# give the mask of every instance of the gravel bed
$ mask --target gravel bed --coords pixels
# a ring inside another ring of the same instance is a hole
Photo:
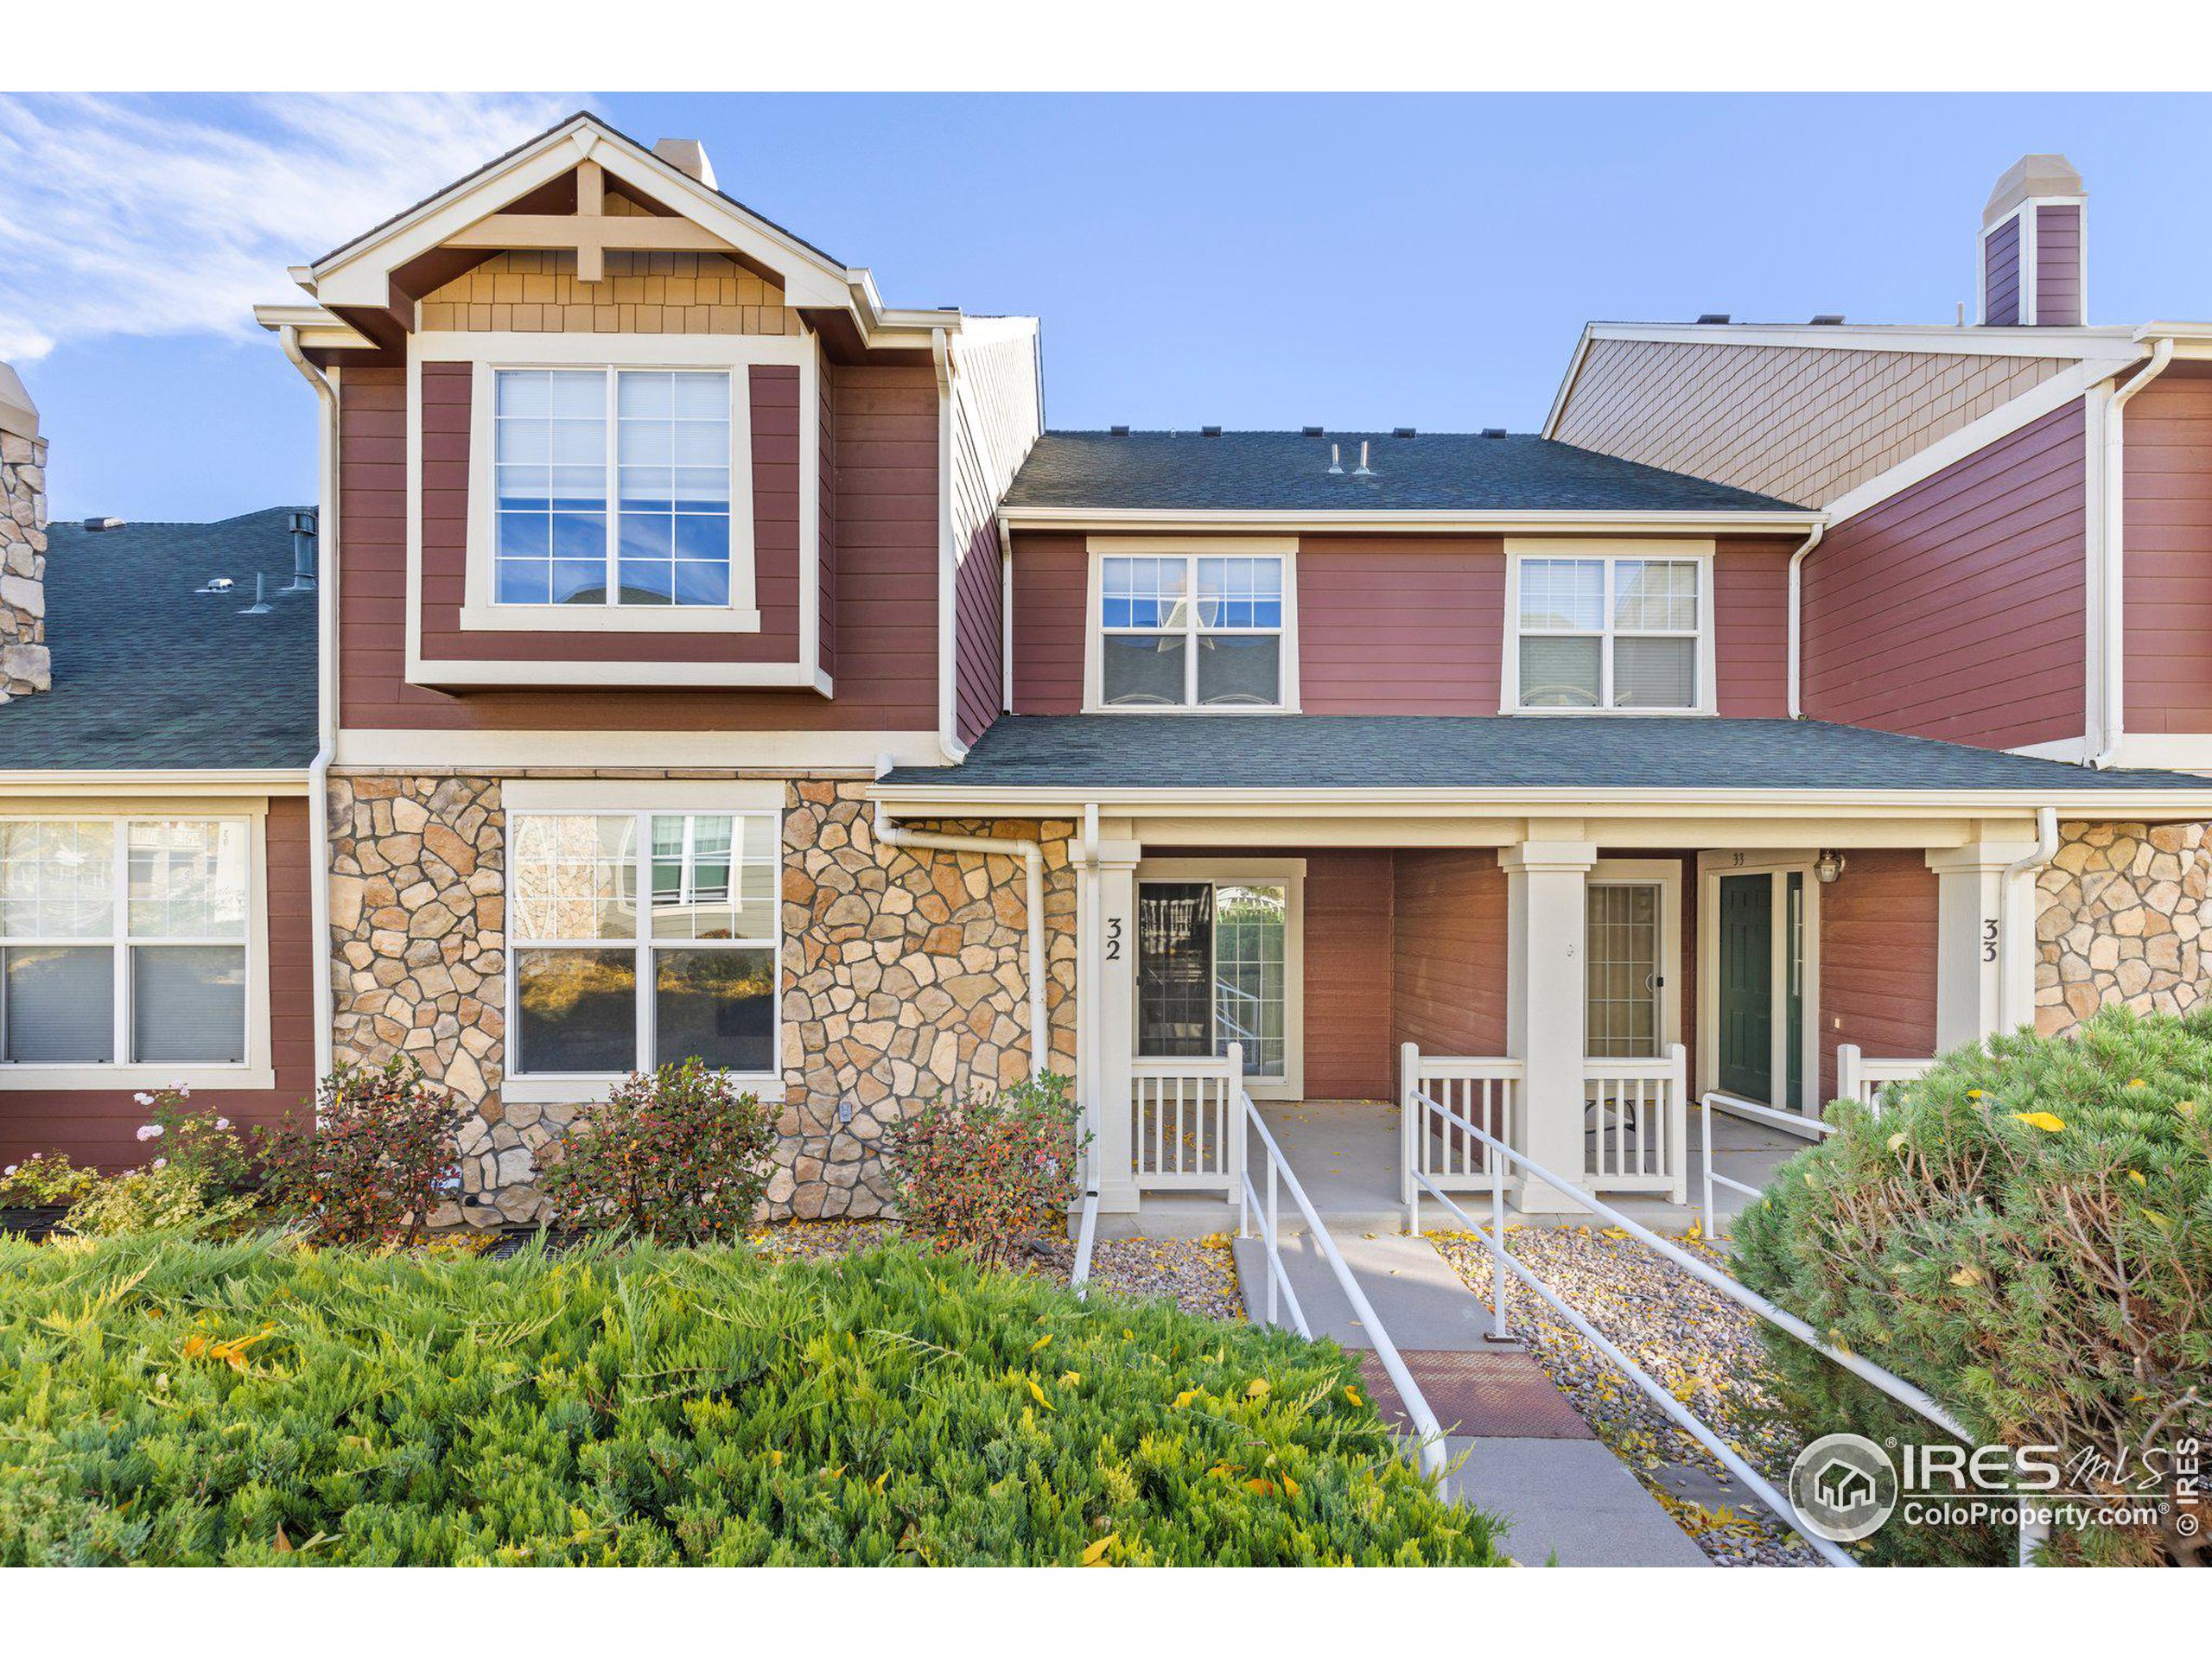
[[[1569,1305],[1632,1358],[1777,1488],[1803,1442],[1777,1404],[1753,1315],[1613,1229],[1508,1226],[1508,1248]],[[1594,1430],[1718,1565],[1818,1566],[1821,1559],[1703,1447],[1672,1423],[1636,1384],[1517,1281],[1510,1304],[1513,1330]],[[1492,1270],[1489,1251],[1478,1238],[1464,1232],[1432,1234],[1433,1243],[1487,1306]],[[1694,1236],[1674,1241],[1719,1261],[1707,1243]]]
[[[1188,1313],[1211,1319],[1241,1322],[1245,1313],[1229,1239],[1218,1235],[1203,1240],[1130,1239],[1095,1241],[1090,1283],[1098,1293],[1125,1298],[1166,1298]],[[808,1260],[830,1259],[900,1236],[902,1230],[895,1221],[788,1222],[757,1229],[747,1240],[757,1249],[781,1257]],[[1014,1268],[1065,1284],[1072,1269],[1073,1242],[1062,1239],[1037,1241]]]

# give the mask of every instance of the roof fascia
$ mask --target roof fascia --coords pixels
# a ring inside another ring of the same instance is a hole
[[[1585,340],[1612,340],[2020,357],[2117,358],[2133,355],[2135,331],[2126,325],[2070,327],[1916,325],[1744,325],[1592,322],[1586,327]]]
[[[1300,509],[1180,509],[1010,506],[1000,510],[1005,530],[1083,530],[1190,533],[1263,528],[1317,534],[1396,530],[1442,533],[1484,533],[1513,531],[1607,534],[1648,531],[1674,534],[1711,535],[1803,530],[1825,520],[1825,513],[1815,509],[1747,510],[1734,512],[1634,512],[1514,510],[1473,512],[1458,509],[1326,512]]]
[[[158,770],[13,769],[0,771],[0,791],[11,795],[169,795],[259,793],[289,795],[307,793],[309,779],[308,767],[283,769],[162,769]]]
[[[253,309],[256,321],[273,334],[289,327],[297,329],[302,347],[310,350],[375,350],[376,343],[350,323],[321,305],[277,303],[257,305]]]

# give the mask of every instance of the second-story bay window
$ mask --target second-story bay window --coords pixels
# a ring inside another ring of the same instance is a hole
[[[1287,560],[1280,555],[1192,554],[1107,556],[1099,560],[1096,702],[1101,707],[1123,709],[1279,709],[1288,704]]]
[[[594,369],[500,368],[494,371],[494,599],[500,605],[728,606],[731,599],[732,375],[725,371]]]
[[[1516,560],[1516,705],[1522,709],[1697,710],[1707,706],[1703,648],[1706,563],[1697,559],[1625,556],[1552,557],[1525,555]]]

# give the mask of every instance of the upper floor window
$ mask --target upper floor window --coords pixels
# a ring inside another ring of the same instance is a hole
[[[494,598],[499,605],[669,606],[725,607],[730,605],[734,377],[728,371],[592,369],[499,368],[494,371]]]
[[[249,825],[239,821],[91,819],[0,821],[0,1059],[11,1065],[244,1065],[248,1049],[248,929],[251,899]]]
[[[1700,710],[1711,707],[1706,622],[1710,606],[1706,581],[1710,561],[1694,558],[1614,556],[1558,557],[1524,554],[1515,559],[1514,706],[1522,709]]]
[[[1294,667],[1289,661],[1288,561],[1283,554],[1174,554],[1107,555],[1098,559],[1094,704],[1103,708],[1271,709],[1290,706]]]

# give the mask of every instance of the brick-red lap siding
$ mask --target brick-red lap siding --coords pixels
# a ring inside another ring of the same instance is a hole
[[[270,1090],[198,1090],[193,1103],[239,1122],[268,1122],[300,1106],[314,1091],[313,948],[308,874],[310,865],[306,801],[288,797],[270,802],[266,832],[269,890],[270,1034],[275,1088]],[[73,1160],[111,1170],[143,1162],[149,1152],[134,1135],[148,1116],[130,1090],[26,1091],[0,1090],[0,1163],[12,1163],[30,1152],[63,1151]]]
[[[350,369],[342,375],[340,461],[340,669],[342,717],[349,728],[682,729],[933,728],[937,722],[937,431],[935,378],[929,368],[844,366],[826,413],[831,464],[823,467],[824,562],[837,561],[826,622],[838,675],[834,701],[806,691],[598,688],[580,668],[577,685],[446,693],[405,682],[406,417],[404,372],[395,369]],[[427,655],[580,662],[639,653],[682,661],[793,661],[797,653],[798,446],[802,440],[797,369],[756,365],[752,372],[756,582],[764,631],[755,635],[616,636],[569,633],[455,633],[467,514],[469,378],[467,365],[424,364],[424,649]]]
[[[1918,849],[1847,850],[1843,875],[1819,893],[1820,1057],[1822,1099],[1834,1096],[1836,1047],[1843,1042],[1855,1043],[1868,1055],[1881,1058],[1923,1058],[1935,1052],[1938,935],[1938,880]]]
[[[2126,729],[2141,734],[2212,733],[2212,373],[2197,365],[2176,365],[2130,400],[2124,413],[2125,587],[2124,609]]]
[[[2077,400],[1834,528],[1803,566],[1805,710],[1816,718],[1997,748],[2080,737],[2084,720],[2084,413]]]

